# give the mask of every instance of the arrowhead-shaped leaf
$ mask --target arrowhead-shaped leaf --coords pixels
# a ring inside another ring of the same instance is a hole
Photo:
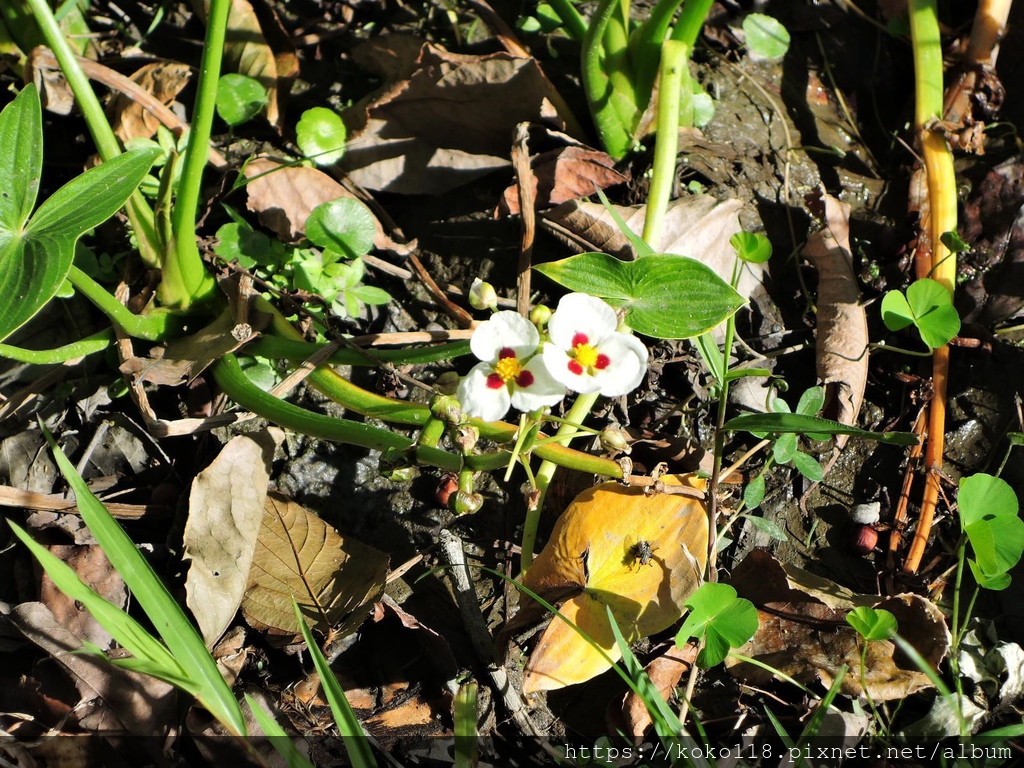
[[[710,268],[691,258],[670,254],[655,254],[633,261],[624,261],[603,253],[585,253],[559,261],[537,266],[538,271],[567,288],[603,298],[614,307],[626,308],[626,322],[637,332],[655,338],[675,339],[692,338],[712,329],[739,309],[744,303],[742,297]]]
[[[39,101],[34,88],[29,85],[0,115],[0,188],[0,295],[6,299],[0,305],[0,340],[4,339],[39,311],[55,294],[68,275],[73,259],[75,241],[86,231],[105,221],[123,205],[148,171],[160,150],[142,149],[124,154],[90,170],[69,182],[41,205],[35,215],[25,224],[37,196],[42,150],[42,139]]]

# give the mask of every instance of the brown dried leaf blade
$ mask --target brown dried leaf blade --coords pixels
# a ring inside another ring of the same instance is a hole
[[[156,132],[161,122],[142,105],[122,93],[116,93],[111,99],[107,108],[107,113],[115,134],[123,143],[134,138],[151,138]],[[172,104],[180,91],[187,85],[191,76],[191,70],[187,65],[170,61],[147,64],[132,74],[131,79],[154,96],[156,100],[168,107]]]
[[[372,604],[383,592],[389,561],[387,555],[365,544],[342,536],[318,517],[282,495],[271,492],[268,497],[242,609],[244,617],[254,628],[278,635],[295,635],[298,631],[292,606],[294,596],[309,627],[334,628],[335,636],[343,636],[356,628],[368,614]]]

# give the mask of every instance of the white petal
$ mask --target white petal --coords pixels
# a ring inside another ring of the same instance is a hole
[[[586,335],[590,344],[595,345],[616,330],[618,322],[615,310],[602,300],[585,294],[573,293],[562,298],[548,325],[548,330],[553,343],[565,350],[571,350],[574,336],[579,332]]]
[[[488,384],[488,378],[493,371],[489,364],[481,363],[474,367],[460,382],[456,395],[460,402],[464,413],[471,418],[477,418],[487,421],[495,421],[501,419],[508,411],[511,401],[507,386],[492,389]]]
[[[533,375],[533,383],[528,386],[522,386],[517,383],[513,388],[511,399],[512,406],[521,412],[530,412],[546,406],[553,406],[562,400],[566,393],[566,388],[551,376],[542,355],[536,355],[527,362],[523,370]]]
[[[554,379],[574,392],[586,394],[599,391],[600,384],[584,370],[582,374],[576,374],[569,368],[569,364],[573,359],[554,344],[545,344],[542,351],[545,366]]]
[[[647,368],[648,352],[643,343],[633,335],[619,333],[614,333],[601,344],[598,351],[609,358],[609,365],[603,370],[595,371],[594,378],[602,396],[614,397],[626,394],[637,388],[642,381]]]
[[[494,364],[498,361],[501,350],[511,348],[520,360],[534,353],[539,343],[539,333],[533,324],[516,312],[506,310],[493,314],[491,318],[477,326],[471,338],[471,350],[478,359]]]

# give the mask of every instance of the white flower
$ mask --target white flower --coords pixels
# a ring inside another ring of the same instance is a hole
[[[602,300],[585,294],[573,293],[562,298],[548,325],[551,343],[544,346],[543,358],[552,376],[571,390],[584,394],[597,392],[603,396],[611,397],[623,395],[635,389],[643,379],[647,366],[648,355],[646,347],[633,335],[617,332],[617,318],[614,310]]]
[[[480,324],[473,333],[470,343],[473,354],[482,361],[471,370],[458,386],[457,396],[466,415],[489,421],[501,419],[511,406],[525,412],[556,404],[565,396],[565,387],[552,378],[541,355],[536,354],[540,339],[538,331],[527,319],[512,311],[502,311],[494,314],[491,319]]]

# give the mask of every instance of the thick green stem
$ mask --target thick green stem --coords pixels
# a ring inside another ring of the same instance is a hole
[[[577,42],[583,42],[587,32],[587,24],[570,0],[550,0],[549,4],[559,17],[568,32]]]
[[[675,178],[676,161],[678,153],[678,131],[680,119],[680,98],[683,88],[691,89],[688,65],[689,48],[683,43],[668,39],[662,47],[657,117],[657,132],[651,182],[643,233],[643,239],[656,251],[660,250],[665,216]]]
[[[631,52],[637,98],[637,103],[645,108],[650,102],[661,58],[661,51],[673,17],[683,0],[660,0],[651,11],[649,15],[632,37]]]
[[[0,358],[7,358],[21,363],[37,365],[57,364],[102,351],[113,345],[114,341],[114,335],[112,330],[106,329],[97,333],[60,347],[46,350],[31,350],[0,343]]]
[[[121,154],[120,145],[107,120],[103,109],[78,61],[77,56],[64,36],[53,13],[46,0],[26,0],[43,35],[54,54],[81,110],[100,155],[106,161]],[[142,258],[151,266],[160,266],[163,251],[156,227],[154,213],[140,192],[135,191],[126,204],[126,210],[135,232]]]
[[[208,160],[210,139],[231,0],[211,0],[192,122],[180,184],[173,214],[174,241],[165,267],[160,292],[161,301],[168,306],[186,308],[193,302],[202,301],[213,295],[215,284],[206,269],[198,250],[195,229],[200,199],[203,172]]]
[[[671,34],[671,39],[684,43],[691,51],[694,46],[705,19],[712,5],[713,0],[687,0],[679,19]]]
[[[150,341],[158,341],[166,338],[174,317],[170,312],[159,311],[149,315],[137,315],[133,313],[100,285],[77,267],[72,266],[67,278],[74,286],[79,291],[125,332],[130,336]]]
[[[622,157],[631,149],[633,138],[629,126],[624,125],[617,109],[614,89],[602,55],[604,36],[621,0],[603,0],[591,20],[583,42],[581,54],[581,70],[585,94],[597,129],[606,150],[617,159]]]
[[[540,518],[547,492],[556,469],[556,463],[549,458],[542,462],[535,476],[537,496],[529,506],[524,523],[521,557],[521,572],[525,573],[532,562]],[[565,417],[564,421],[556,433],[556,439],[561,438],[561,445],[566,445],[577,432],[576,424],[582,424],[591,411],[599,396],[596,392],[591,394],[579,394]],[[533,452],[542,456],[542,451],[539,447]],[[618,476],[621,477],[621,467]]]
[[[375,349],[366,352],[350,349],[341,349],[331,355],[327,362],[333,365],[362,366],[375,366],[381,363],[402,364],[425,364],[453,359],[470,353],[469,341],[457,341],[425,347],[402,349]],[[257,339],[246,347],[246,353],[273,359],[284,359],[296,363],[301,363],[325,345],[270,336],[265,336]]]

